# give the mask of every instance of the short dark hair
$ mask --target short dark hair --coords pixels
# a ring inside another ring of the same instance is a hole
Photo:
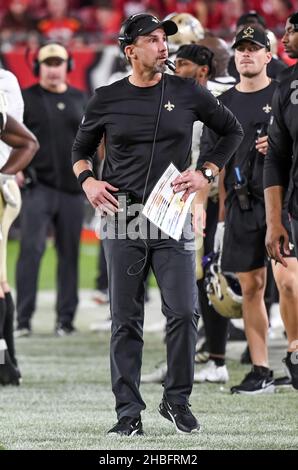
[[[293,13],[289,18],[289,21],[294,27],[295,32],[298,32],[298,12]]]
[[[201,45],[193,44],[183,45],[177,50],[176,58],[184,58],[189,60],[200,66],[207,65],[210,69],[212,65],[212,61],[214,54],[210,49],[205,46]]]

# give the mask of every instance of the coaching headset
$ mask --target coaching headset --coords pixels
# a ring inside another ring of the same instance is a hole
[[[65,48],[65,47],[60,44],[55,42],[56,43],[49,43],[40,47],[33,62],[33,66],[32,71],[34,76],[38,77],[40,70],[40,63],[48,59],[53,58],[59,58],[67,61],[67,73],[71,72],[74,68],[74,64],[73,59],[69,52]]]
[[[120,48],[123,53],[124,53],[125,47],[133,43],[135,39],[134,37],[130,35],[130,33],[132,25],[141,19],[152,15],[150,15],[142,13],[140,14],[131,15],[122,25],[118,38]]]
[[[123,24],[120,31],[118,38],[120,49],[125,56],[125,47],[132,44],[139,35],[143,35],[149,33],[155,29],[159,27],[163,28],[167,36],[175,34],[178,30],[177,25],[173,21],[169,20],[161,21],[153,15],[144,13],[141,13],[130,16]],[[170,63],[169,65],[166,60],[166,64],[174,71],[174,65]],[[139,28],[136,24],[140,21]],[[152,23],[156,26],[152,28]]]

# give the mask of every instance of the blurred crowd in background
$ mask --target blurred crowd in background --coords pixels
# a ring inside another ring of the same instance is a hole
[[[268,28],[275,33],[278,38],[282,36],[286,19],[290,14],[298,9],[298,0],[1,0],[0,7],[0,40],[2,52],[8,52],[17,46],[30,44],[33,46],[47,40],[58,41],[69,47],[77,47],[81,45],[95,45],[99,42],[106,44],[115,44],[122,21],[130,15],[142,12],[152,13],[162,18],[174,12],[187,12],[199,19],[203,26],[215,35],[232,41],[236,27],[236,22],[240,15],[249,10],[255,10],[264,17]]]

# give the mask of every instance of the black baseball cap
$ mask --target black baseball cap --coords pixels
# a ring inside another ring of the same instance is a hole
[[[242,25],[244,26],[250,24],[255,24],[253,23],[259,24],[265,28],[266,28],[266,22],[263,16],[262,16],[254,10],[250,10],[250,11],[240,16],[238,20],[237,21],[236,26],[238,27]]]
[[[206,47],[202,45],[192,44],[187,45],[183,45],[177,50],[176,58],[183,58],[191,61],[200,66],[207,65],[211,68],[212,66],[212,60],[214,55],[212,51]]]
[[[241,42],[248,41],[258,45],[265,48],[269,51],[270,51],[270,42],[268,37],[265,31],[262,30],[257,28],[253,25],[249,25],[242,29],[236,36],[234,44],[232,46],[233,49],[237,48]]]
[[[160,21],[156,16],[148,14],[137,14],[132,16],[124,23],[123,34],[123,39],[126,43],[125,35],[129,37],[129,42],[131,43],[139,36],[147,35],[148,34],[159,28],[162,28],[167,36],[173,35],[178,32],[178,28],[175,22],[170,20]],[[121,30],[119,40],[122,40],[122,28]]]

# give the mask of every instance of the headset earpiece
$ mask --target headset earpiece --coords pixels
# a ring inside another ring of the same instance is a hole
[[[69,72],[73,71],[74,67],[74,62],[73,58],[68,51],[69,56],[67,62],[67,73],[71,73]]]
[[[140,19],[147,17],[152,15],[141,13],[139,14],[131,15],[122,25],[118,38],[119,46],[124,55],[124,53],[125,47],[133,43],[134,39],[129,33],[130,33],[130,29],[132,25]]]
[[[33,65],[32,72],[35,77],[38,77],[39,75],[40,65],[36,57],[33,62]]]
[[[129,19],[125,21],[121,28],[118,39],[120,48],[124,55],[124,51],[126,46],[131,44],[133,41],[132,37],[127,34],[126,31],[128,27],[130,24]]]

